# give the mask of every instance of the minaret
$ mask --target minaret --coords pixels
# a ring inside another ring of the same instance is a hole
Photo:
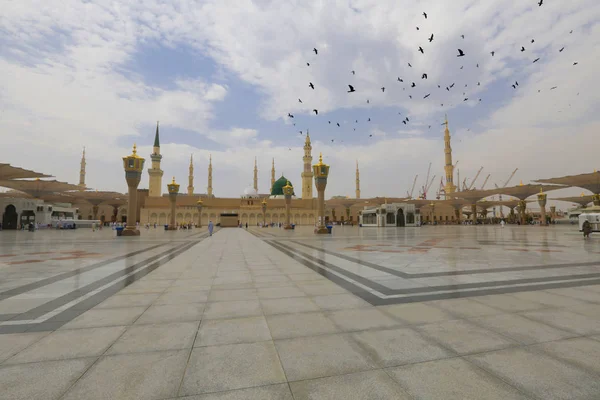
[[[86,171],[85,146],[84,148],[83,146],[82,160],[81,158],[80,166],[79,183],[78,185],[82,191],[86,189],[85,179]]]
[[[258,177],[257,160],[255,156],[254,173],[254,186],[253,184],[254,190],[258,192]]]
[[[189,174],[188,181],[189,181],[187,189],[188,193],[188,196],[193,196],[194,192],[194,184],[193,186],[194,176],[193,157],[193,155],[190,156]]]
[[[360,199],[360,177],[359,173],[358,160],[356,162],[356,199]]]
[[[212,155],[209,155],[208,177],[208,181],[207,194],[209,198],[212,197],[213,193],[212,182]]]
[[[312,156],[311,154],[312,148],[309,134],[307,129],[306,138],[304,148],[304,155],[303,159],[304,165],[304,169],[301,175],[302,179],[302,199],[313,199],[313,176],[314,176],[312,168]]]
[[[159,126],[158,121],[157,124],[152,154],[150,155],[151,161],[151,167],[148,171],[149,177],[149,197],[160,197],[162,194],[162,180],[163,172],[160,167],[162,156],[160,153]]]
[[[446,180],[445,189],[445,194],[447,195],[456,192],[456,185],[453,184],[453,173],[454,167],[452,161],[452,150],[450,142],[450,133],[448,127],[448,123],[447,116],[446,114],[445,123],[444,141],[445,143],[445,168],[444,166]]]
[[[275,177],[275,170],[274,157],[272,160],[271,181],[271,187],[270,191],[271,193],[274,184],[276,180]]]

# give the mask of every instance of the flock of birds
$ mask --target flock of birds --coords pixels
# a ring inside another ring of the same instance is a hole
[[[396,82],[403,86],[402,91],[413,89],[417,87],[415,80],[398,76]],[[455,88],[456,82],[445,85],[437,84],[437,89],[451,92]],[[346,92],[351,95],[356,96],[361,90],[353,84],[347,84],[348,89]],[[467,52],[458,47],[456,57],[460,59],[468,56]],[[463,103],[469,101],[469,94],[467,94],[467,89],[463,89],[461,98]],[[427,72],[422,72],[416,75],[422,80],[428,80],[429,76]],[[405,116],[402,120],[403,125],[408,125],[411,121],[409,117]],[[427,38],[428,43],[432,43],[435,38],[435,34],[431,33]],[[416,52],[424,55],[426,49],[419,45]],[[316,47],[312,49],[314,59],[319,56],[319,51]],[[335,124],[337,127],[342,128],[340,122],[328,120],[328,124]],[[423,99],[429,99],[433,93],[421,93]],[[313,90],[318,90],[313,82],[308,82],[308,87]],[[408,99],[413,99],[413,95],[417,96],[417,92],[413,91],[408,94]],[[319,110],[313,107],[312,112],[315,116],[319,116]],[[520,86],[517,80],[511,86],[515,90]],[[296,117],[289,111],[287,118],[291,120]],[[519,51],[523,53],[527,51],[526,46],[521,46]],[[421,14],[426,21],[428,18],[428,14],[425,11]],[[386,92],[387,88],[383,85],[380,89],[382,93]],[[537,63],[542,58],[538,57],[533,60],[532,63]],[[543,0],[538,0],[537,5],[541,7],[543,4]],[[493,57],[496,55],[496,51],[491,51],[489,56]],[[299,130],[301,136],[309,130]],[[356,76],[356,71],[351,69],[350,74]],[[536,39],[530,39],[530,44],[534,44]],[[311,67],[311,62],[306,62],[306,67]],[[407,64],[409,68],[414,68],[409,61]],[[564,46],[558,50],[561,54],[564,50]],[[555,90],[558,86],[553,86],[548,90]],[[298,102],[304,104],[303,100],[298,97]],[[370,104],[370,99],[367,98],[365,103]],[[475,86],[481,86],[481,82],[477,82]],[[478,103],[482,103],[482,98],[478,98]],[[371,122],[371,117],[368,117],[366,122]],[[459,36],[465,40],[465,34]],[[454,102],[445,106],[454,106]],[[426,124],[430,130],[432,124]],[[573,62],[574,66],[578,65],[578,62]],[[461,71],[464,67],[464,63],[460,67]],[[440,103],[440,107],[444,107],[444,103]],[[292,125],[296,127],[296,123],[292,121]],[[476,63],[476,68],[479,68],[479,63]],[[463,86],[468,89],[468,83]],[[415,28],[420,31],[420,26]],[[373,133],[368,135],[373,138]],[[356,119],[355,124],[360,123]],[[356,126],[352,129],[356,132]],[[332,144],[335,139],[331,139]],[[570,33],[574,33],[571,29]],[[401,111],[397,114],[401,115]]]

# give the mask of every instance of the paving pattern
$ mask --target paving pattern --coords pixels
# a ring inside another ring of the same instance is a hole
[[[288,232],[281,229],[222,229],[209,238],[203,230],[185,232],[143,231],[140,238],[114,238],[114,232],[0,232],[0,398],[19,399],[407,399],[600,399],[600,239],[585,241],[569,227],[478,227],[464,226],[385,229],[335,227],[333,236],[315,236],[307,227]]]

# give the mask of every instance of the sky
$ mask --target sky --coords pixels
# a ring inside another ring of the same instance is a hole
[[[271,163],[275,158],[277,176],[285,175],[295,187],[301,184],[304,136],[309,129],[316,163],[320,151],[331,169],[326,195],[354,196],[356,160],[360,165],[362,197],[405,197],[418,173],[414,197],[423,185],[429,162],[436,192],[443,172],[444,158],[443,125],[447,113],[452,139],[453,161],[468,185],[482,165],[483,171],[474,186],[479,188],[489,173],[487,188],[503,184],[515,168],[520,168],[510,184],[592,171],[600,168],[598,149],[600,134],[598,59],[600,55],[600,3],[595,0],[545,1],[540,7],[537,0],[356,0],[304,1],[239,0],[0,0],[0,145],[3,162],[51,174],[59,180],[78,183],[82,147],[86,147],[88,188],[126,192],[121,157],[130,154],[134,142],[149,167],[156,121],[160,123],[164,191],[172,176],[186,188],[190,155],[194,156],[195,192],[206,193],[208,157],[212,154],[214,195],[237,198],[252,183],[254,158],[258,160],[260,194],[269,191]],[[148,187],[148,174],[144,170],[140,188]],[[356,91],[348,94],[348,85],[353,85]]]

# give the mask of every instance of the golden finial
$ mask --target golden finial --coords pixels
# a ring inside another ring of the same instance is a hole
[[[135,156],[136,154],[137,156],[137,147],[136,143],[134,143],[133,148],[132,154]]]
[[[524,186],[523,182],[521,179],[519,186]]]
[[[173,176],[172,180],[172,184],[176,184],[175,177]]]
[[[319,159],[319,163],[322,164],[323,163],[322,154],[320,151]]]

